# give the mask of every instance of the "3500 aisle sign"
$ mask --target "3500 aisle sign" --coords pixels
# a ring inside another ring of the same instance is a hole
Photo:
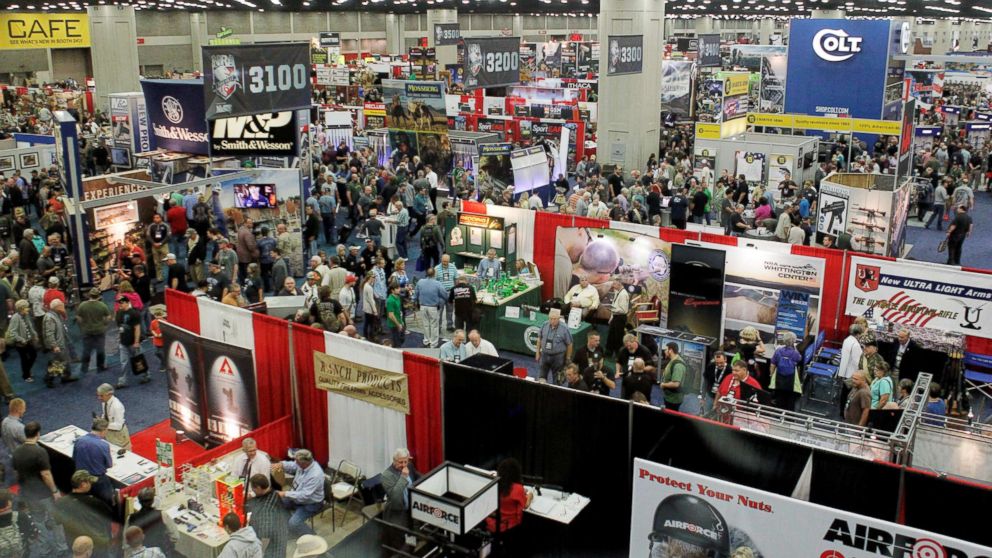
[[[279,91],[304,90],[308,83],[308,68],[303,64],[282,64],[278,65],[252,66],[247,69],[248,82],[247,88],[250,93],[273,93]]]
[[[490,73],[494,72],[515,71],[519,69],[519,53],[515,52],[490,52],[485,54],[485,71]]]

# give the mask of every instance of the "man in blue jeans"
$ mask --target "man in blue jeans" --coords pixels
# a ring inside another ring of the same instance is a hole
[[[402,201],[396,200],[395,207],[397,212],[395,216],[397,228],[396,233],[395,244],[398,255],[404,259],[408,258],[407,244],[410,221],[410,216],[408,211]]]
[[[295,452],[293,461],[284,461],[273,466],[274,471],[282,471],[289,475],[293,475],[292,489],[276,492],[284,506],[292,512],[289,521],[289,529],[293,536],[297,537],[307,534],[315,534],[312,528],[307,524],[307,520],[321,511],[324,498],[324,486],[325,476],[320,466],[315,464],[313,454],[308,450],[302,449]]]

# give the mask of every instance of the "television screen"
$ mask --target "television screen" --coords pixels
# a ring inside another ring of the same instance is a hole
[[[123,147],[111,147],[111,161],[114,166],[131,168],[130,149]]]
[[[235,207],[240,208],[274,208],[277,204],[275,186],[274,184],[234,184]]]

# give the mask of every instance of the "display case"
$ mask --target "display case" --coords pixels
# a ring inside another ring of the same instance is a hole
[[[503,218],[489,215],[461,212],[455,220],[445,225],[445,242],[449,252],[454,256],[456,265],[461,268],[472,268],[465,270],[468,272],[475,269],[491,247],[496,251],[496,256],[502,261],[504,271],[510,269],[516,257],[516,224],[506,222]]]

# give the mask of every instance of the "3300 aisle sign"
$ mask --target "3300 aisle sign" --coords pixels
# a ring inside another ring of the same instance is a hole
[[[485,72],[493,72],[516,71],[519,67],[519,53],[515,52],[488,52],[485,56]]]
[[[273,93],[278,91],[305,90],[308,84],[308,68],[303,64],[282,64],[278,65],[252,66],[247,69],[249,93]]]
[[[637,63],[642,61],[643,51],[643,47],[638,47],[633,46],[629,47],[621,47],[619,51],[619,61],[622,63]]]

